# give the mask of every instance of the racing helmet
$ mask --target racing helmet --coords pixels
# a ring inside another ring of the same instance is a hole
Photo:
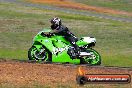
[[[53,17],[55,18],[52,18],[50,22],[51,22],[51,27],[52,29],[56,29],[61,26],[62,22],[61,24],[61,19],[57,17]]]

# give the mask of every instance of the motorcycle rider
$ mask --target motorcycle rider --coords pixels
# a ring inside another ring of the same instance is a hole
[[[79,40],[78,39],[74,34],[70,32],[68,28],[66,26],[62,25],[61,19],[57,17],[55,17],[50,20],[51,26],[52,31],[49,33],[53,33],[59,35],[64,36],[65,39],[68,40],[75,49],[76,56],[79,56],[80,52],[79,46],[75,43]]]

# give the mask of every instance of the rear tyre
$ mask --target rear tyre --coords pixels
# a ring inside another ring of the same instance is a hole
[[[36,47],[32,46],[29,50],[28,52],[28,56],[29,60],[42,61],[48,61],[49,55],[49,54],[46,50],[46,49],[42,47],[39,52],[38,49]]]
[[[93,65],[101,65],[101,58],[100,54],[95,50],[90,48],[86,50],[89,50],[87,51],[91,53],[91,56],[87,56],[83,58],[82,62],[86,64]]]

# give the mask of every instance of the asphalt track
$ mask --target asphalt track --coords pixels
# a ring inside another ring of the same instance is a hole
[[[27,2],[16,0],[0,0],[0,2],[5,2],[14,3],[25,6],[29,7],[33,7],[43,9],[51,10],[58,11],[71,14],[75,14],[87,16],[96,17],[106,19],[114,20],[124,22],[132,22],[132,18],[129,18],[117,17],[104,14],[97,13],[87,12],[81,12],[73,10],[66,9],[57,7],[49,6],[48,6],[37,4]]]

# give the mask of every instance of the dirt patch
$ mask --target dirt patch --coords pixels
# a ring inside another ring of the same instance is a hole
[[[61,7],[71,8],[75,9],[84,10],[94,11],[102,13],[106,13],[115,14],[125,15],[132,16],[132,13],[122,11],[116,10],[106,8],[91,6],[79,3],[74,2],[69,0],[29,0],[35,3],[45,3],[55,5]]]
[[[55,86],[59,84],[65,84],[70,85],[75,88],[76,84],[76,75],[78,71],[78,66],[74,66],[74,65],[69,66],[53,64],[43,64],[22,62],[6,61],[0,61],[0,84],[8,83],[21,86],[22,85],[34,85],[32,84],[37,83],[43,85],[43,84],[46,85],[46,84],[50,85]],[[127,69],[119,69],[115,68],[115,69],[110,68],[94,67],[87,67],[87,73],[98,74],[116,74],[131,74],[132,76],[132,72]],[[128,84],[129,87],[132,84]],[[110,85],[106,85],[104,86],[108,86]]]

